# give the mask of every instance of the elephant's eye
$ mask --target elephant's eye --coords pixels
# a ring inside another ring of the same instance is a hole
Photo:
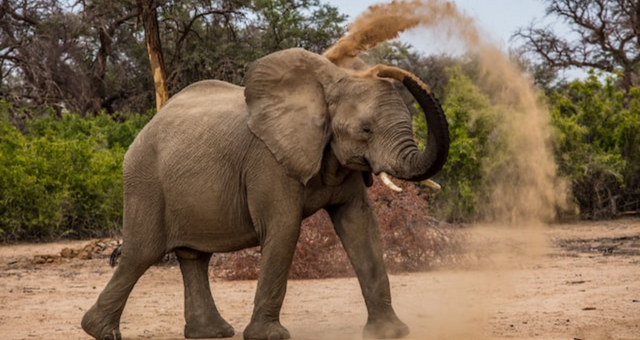
[[[370,126],[366,125],[362,127],[362,131],[365,133],[369,134],[372,133],[372,130]]]

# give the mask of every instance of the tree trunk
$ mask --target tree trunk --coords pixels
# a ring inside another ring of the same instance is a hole
[[[166,74],[161,45],[158,25],[157,12],[154,0],[137,0],[138,5],[145,33],[145,38],[153,77],[156,96],[156,107],[158,111],[169,98],[169,94],[166,81]]]

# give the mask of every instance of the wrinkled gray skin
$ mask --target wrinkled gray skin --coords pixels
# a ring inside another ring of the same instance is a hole
[[[326,209],[356,271],[369,315],[364,331],[364,337],[398,338],[409,334],[408,327],[398,319],[392,307],[388,278],[384,267],[374,214],[365,193],[373,173],[384,171],[395,177],[416,179],[435,163],[443,161],[418,151],[413,141],[410,115],[390,79],[355,77],[322,57],[299,48],[275,53],[257,61],[248,72],[245,88],[218,81],[204,81],[193,84],[174,96],[141,132],[126,153],[124,165],[124,225],[120,264],[97,301],[82,319],[82,328],[96,339],[120,339],[119,321],[128,296],[139,277],[168,252],[176,252],[184,279],[186,324],[184,333],[187,338],[231,337],[235,330],[220,316],[212,297],[206,272],[212,252],[227,252],[260,245],[262,250],[261,267],[252,318],[244,333],[244,339],[287,339],[290,333],[280,324],[279,315],[285,294],[287,278],[302,220],[322,208]],[[428,148],[444,148],[431,140]],[[446,122],[441,125],[429,129],[446,129]]]

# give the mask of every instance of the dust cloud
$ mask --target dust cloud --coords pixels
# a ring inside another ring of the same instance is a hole
[[[440,0],[415,0],[411,1],[397,1],[371,6],[350,25],[348,34],[324,53],[327,58],[339,64],[350,59],[382,42],[398,37],[399,33],[413,28],[426,29],[462,43],[469,52],[477,54],[480,60],[481,88],[500,109],[501,131],[508,141],[507,161],[510,165],[496,170],[494,164],[486,164],[485,168],[495,180],[490,208],[486,214],[492,222],[515,225],[544,224],[553,219],[555,208],[563,199],[561,190],[550,148],[549,111],[540,100],[531,80],[486,36],[482,34],[472,19],[459,10],[454,3]]]
[[[483,164],[492,185],[488,209],[485,213],[487,225],[476,228],[475,239],[469,247],[490,248],[493,264],[484,276],[475,275],[473,280],[452,285],[450,294],[439,298],[416,302],[413,310],[419,314],[425,303],[435,303],[437,311],[430,320],[420,320],[434,326],[428,331],[419,331],[411,337],[434,336],[441,338],[491,338],[484,331],[488,325],[488,311],[498,308],[478,295],[471,296],[475,286],[499,286],[507,293],[518,285],[509,278],[508,270],[529,264],[546,251],[544,228],[554,217],[556,207],[565,205],[563,182],[556,176],[556,168],[550,148],[550,114],[530,79],[476,25],[472,19],[457,8],[454,3],[441,0],[394,1],[372,6],[350,25],[349,33],[323,54],[338,65],[345,65],[364,51],[382,42],[398,37],[398,34],[410,29],[426,30],[438,36],[457,41],[469,52],[478,55],[480,66],[480,88],[498,108],[500,125],[497,132],[507,140],[503,164]],[[466,307],[465,301],[477,301],[473,307]]]

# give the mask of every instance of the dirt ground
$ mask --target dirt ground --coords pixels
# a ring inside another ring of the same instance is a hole
[[[396,313],[411,327],[411,339],[640,339],[640,219],[624,219],[605,222],[572,224],[530,229],[487,227],[469,227],[472,241],[465,265],[422,273],[390,276]],[[81,242],[0,246],[0,339],[89,339],[79,326],[82,315],[93,303],[113,272],[104,256],[82,260],[82,255],[71,258],[46,255],[59,254],[64,248],[81,249],[88,241]],[[366,317],[364,304],[355,278],[290,281],[281,319],[295,339],[359,339]],[[178,266],[163,265],[151,268],[140,280],[129,299],[122,318],[121,331],[125,339],[183,339],[183,301],[182,282]],[[213,281],[212,287],[220,312],[235,327],[238,340],[250,317],[256,281]]]

